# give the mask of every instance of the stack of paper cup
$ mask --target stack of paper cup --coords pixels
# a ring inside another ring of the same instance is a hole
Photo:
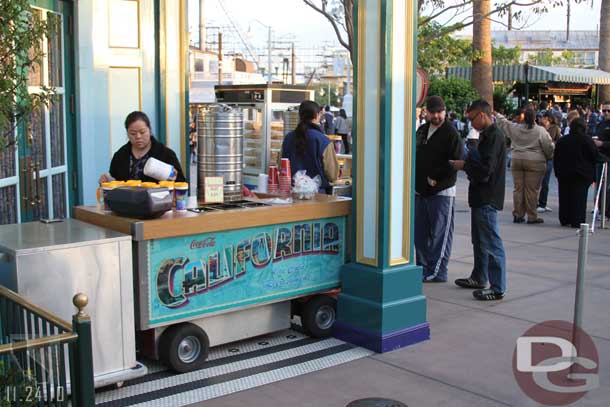
[[[279,191],[279,172],[277,166],[270,166],[269,168],[268,181],[268,193],[273,194],[277,194]]]
[[[279,175],[280,193],[287,196],[291,191],[291,179],[292,181],[290,162],[288,158],[281,158],[280,177]]]
[[[175,198],[176,201],[175,206],[175,211],[186,211],[187,207],[187,203],[188,183],[184,182],[177,182],[174,184]]]
[[[269,176],[266,174],[258,174],[257,192],[263,193],[267,193],[268,191],[268,186]]]

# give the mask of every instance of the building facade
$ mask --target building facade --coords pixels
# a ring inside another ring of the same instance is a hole
[[[496,47],[503,46],[507,48],[519,47],[521,49],[520,62],[524,62],[536,57],[543,56],[549,49],[552,53],[552,56],[556,58],[562,57],[565,51],[570,51],[572,58],[571,64],[575,66],[586,67],[597,67],[599,50],[599,31],[570,31],[568,35],[565,31],[553,31],[492,31],[492,41]]]
[[[19,130],[18,145],[1,153],[2,163],[0,171],[0,223],[24,222],[44,218],[69,217],[71,206],[95,203],[99,176],[108,170],[112,154],[128,141],[124,125],[125,115],[134,110],[142,110],[150,116],[154,136],[172,148],[182,158],[186,157],[186,109],[188,92],[186,30],[186,0],[100,0],[78,1],[56,0],[31,0],[33,10],[45,20],[54,22],[59,28],[56,35],[45,40],[43,46],[48,51],[38,69],[30,73],[28,88],[33,93],[43,86],[55,86],[58,95],[55,103],[34,115],[26,127]]]

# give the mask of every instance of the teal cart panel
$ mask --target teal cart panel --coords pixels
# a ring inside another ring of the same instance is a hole
[[[295,297],[339,286],[339,272],[345,260],[345,217],[336,217],[305,222],[291,223],[147,241],[148,261],[148,325],[158,325],[180,320],[204,316],[210,313],[248,306]]]

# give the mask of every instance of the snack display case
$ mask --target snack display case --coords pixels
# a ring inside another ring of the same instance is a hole
[[[253,187],[257,182],[258,174],[267,172],[268,166],[277,163],[281,157],[281,148],[285,132],[283,117],[285,111],[289,108],[299,104],[304,100],[314,100],[314,89],[304,86],[274,84],[270,86],[266,84],[260,85],[215,85],[216,102],[242,108],[244,120],[244,160],[243,181],[246,186]]]

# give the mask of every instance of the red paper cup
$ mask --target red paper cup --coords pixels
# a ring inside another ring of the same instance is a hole
[[[279,172],[277,166],[270,166],[268,175],[269,177],[269,184],[278,184],[279,182]]]
[[[282,176],[286,176],[291,177],[291,168],[289,159],[285,158],[282,158],[281,160],[280,175]]]

